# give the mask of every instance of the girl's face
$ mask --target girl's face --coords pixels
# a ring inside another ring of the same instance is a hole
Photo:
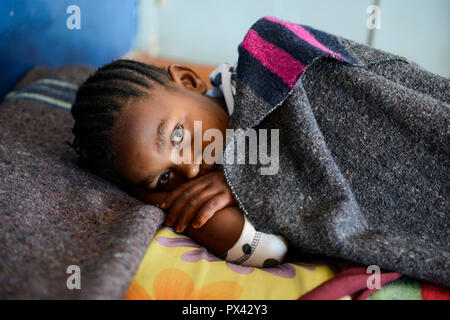
[[[178,65],[170,65],[168,70],[171,75],[177,90],[168,90],[158,85],[151,91],[151,98],[142,100],[134,103],[120,112],[117,125],[113,129],[113,143],[119,155],[113,167],[126,182],[136,187],[142,187],[151,191],[170,191],[180,184],[197,176],[217,169],[215,165],[207,165],[203,163],[203,159],[194,159],[194,121],[201,121],[202,131],[213,128],[220,130],[224,138],[223,145],[225,145],[226,130],[229,125],[229,117],[220,102],[205,95],[207,87],[203,80],[197,76],[195,72],[186,67]],[[191,161],[187,163],[174,164],[172,155],[175,151],[179,155],[182,148],[191,144]],[[212,141],[202,141],[202,154],[197,155],[201,158],[204,148]],[[189,135],[182,134],[183,130],[189,131]]]

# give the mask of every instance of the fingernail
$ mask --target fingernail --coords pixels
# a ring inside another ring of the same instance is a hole
[[[160,206],[161,208],[165,208],[166,204],[164,201]]]
[[[199,228],[200,227],[200,223],[199,222],[195,222],[192,224],[193,228]]]
[[[176,227],[176,232],[181,233],[182,232],[182,228],[179,226]]]

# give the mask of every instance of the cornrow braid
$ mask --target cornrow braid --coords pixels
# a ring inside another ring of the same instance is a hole
[[[119,59],[101,67],[80,86],[77,92],[75,101],[70,109],[75,122],[72,132],[75,137],[73,143],[65,142],[72,147],[79,156],[78,165],[95,171],[116,182],[121,182],[119,177],[111,171],[109,165],[117,158],[112,142],[112,129],[117,119],[117,115],[130,101],[149,97],[156,84],[172,90],[170,74],[165,69],[132,60]]]

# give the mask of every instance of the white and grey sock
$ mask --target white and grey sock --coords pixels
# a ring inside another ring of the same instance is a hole
[[[226,261],[247,266],[260,267],[272,267],[282,262],[287,252],[287,241],[281,236],[271,234],[267,234],[256,230],[249,220],[244,216],[245,221],[243,229],[239,238],[232,248],[227,251],[226,256],[222,256]]]

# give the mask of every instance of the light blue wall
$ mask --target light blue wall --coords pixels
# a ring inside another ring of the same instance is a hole
[[[369,16],[366,10],[373,0],[323,0],[319,1],[301,0],[167,0],[140,0],[140,26],[135,46],[140,49],[147,49],[163,58],[183,60],[189,62],[215,65],[224,62],[233,62],[237,60],[237,47],[252,24],[260,17],[270,15],[294,22],[304,24],[366,44],[369,30],[365,24]],[[375,31],[373,47],[405,56],[431,71],[444,76],[450,76],[450,43],[449,39],[450,23],[450,0],[381,0],[381,29]],[[147,45],[149,38],[152,45]]]
[[[406,57],[416,62],[425,68],[435,73],[448,77],[450,76],[450,1],[446,0],[431,0],[427,1],[419,0],[385,0],[381,2],[382,14],[382,25],[375,39],[375,47],[387,50]]]

